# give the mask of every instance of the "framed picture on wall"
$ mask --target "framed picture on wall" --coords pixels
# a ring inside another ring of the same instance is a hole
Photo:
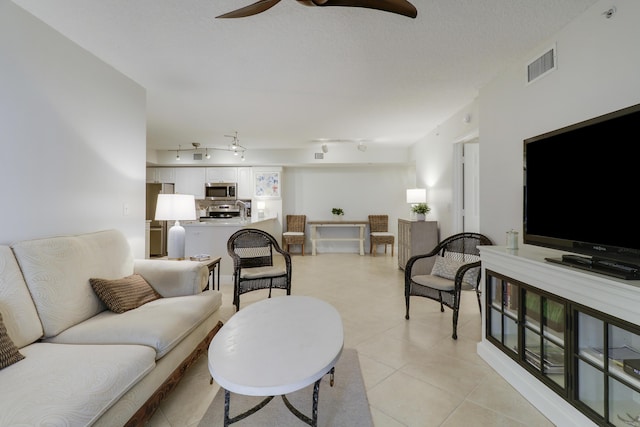
[[[280,172],[272,172],[266,171],[264,172],[257,172],[255,175],[255,196],[265,198],[281,198],[280,177]]]

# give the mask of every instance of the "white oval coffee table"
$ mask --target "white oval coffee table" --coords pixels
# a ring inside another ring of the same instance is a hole
[[[225,426],[245,418],[265,405],[275,396],[280,395],[288,408],[300,419],[313,426],[317,425],[317,408],[319,384],[323,376],[329,373],[333,376],[333,369],[342,352],[344,339],[341,317],[333,306],[316,298],[301,296],[281,296],[267,299],[250,305],[233,315],[214,337],[208,349],[208,367],[213,379],[225,390]],[[312,418],[302,414],[288,402],[285,395],[314,383],[313,410]],[[230,392],[246,395],[267,397],[264,401],[250,410],[233,418],[229,418]]]

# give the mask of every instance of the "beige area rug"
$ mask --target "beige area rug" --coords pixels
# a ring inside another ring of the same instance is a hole
[[[356,349],[344,349],[342,354],[335,367],[334,387],[329,386],[329,375],[325,375],[321,381],[318,398],[318,427],[372,427],[373,423]],[[242,420],[233,424],[232,427],[254,427],[258,426],[299,427],[307,425],[289,411],[280,397],[276,397],[257,412]],[[220,389],[216,395],[212,403],[200,422],[199,427],[214,427],[223,426],[224,420],[224,390]],[[313,384],[305,388],[287,395],[288,400],[300,411],[307,416],[311,418],[312,410]],[[261,402],[264,398],[240,395],[231,393],[230,402],[230,417],[234,417]]]

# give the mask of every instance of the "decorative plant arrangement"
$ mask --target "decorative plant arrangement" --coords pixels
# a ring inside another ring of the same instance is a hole
[[[422,221],[426,220],[425,219],[426,214],[431,210],[429,206],[425,203],[419,203],[412,206],[411,211],[416,214],[417,214],[417,220]]]
[[[338,218],[343,216],[344,214],[344,212],[342,208],[332,208],[332,214],[336,217]]]
[[[418,203],[411,207],[412,212],[413,212],[417,214],[421,214],[425,215],[426,214],[431,210],[426,203]]]

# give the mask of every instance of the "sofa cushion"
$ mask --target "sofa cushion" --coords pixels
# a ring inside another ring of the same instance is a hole
[[[123,313],[129,310],[134,309],[144,304],[155,300],[161,297],[145,280],[139,273],[119,279],[112,279],[90,278],[90,284],[102,302],[112,311],[116,313]]]
[[[63,236],[17,242],[11,245],[33,299],[43,326],[45,338],[54,336],[66,329],[94,316],[106,308],[91,288],[88,280],[92,277],[112,279],[133,275],[133,255],[129,244],[124,235],[115,229],[73,236]]]
[[[222,295],[219,291],[209,290],[196,295],[166,298],[161,298],[143,305],[135,309],[119,314],[109,311],[105,311],[49,339],[48,342],[77,344],[137,344],[146,345],[156,350],[156,360],[161,358],[187,336],[222,305]]]
[[[155,367],[155,352],[147,346],[121,345],[68,345],[36,343],[21,349],[26,357],[21,362],[0,370],[0,401],[2,408],[0,412],[0,426],[57,426],[76,427],[92,425],[100,416]]]
[[[32,343],[42,337],[43,329],[35,306],[14,255],[9,246],[0,246],[0,311],[3,316],[3,321],[9,335],[16,346],[20,348]]]
[[[2,315],[0,312],[0,369],[2,369],[24,359],[24,356],[21,354],[16,346],[9,336],[6,328],[3,322]]]

